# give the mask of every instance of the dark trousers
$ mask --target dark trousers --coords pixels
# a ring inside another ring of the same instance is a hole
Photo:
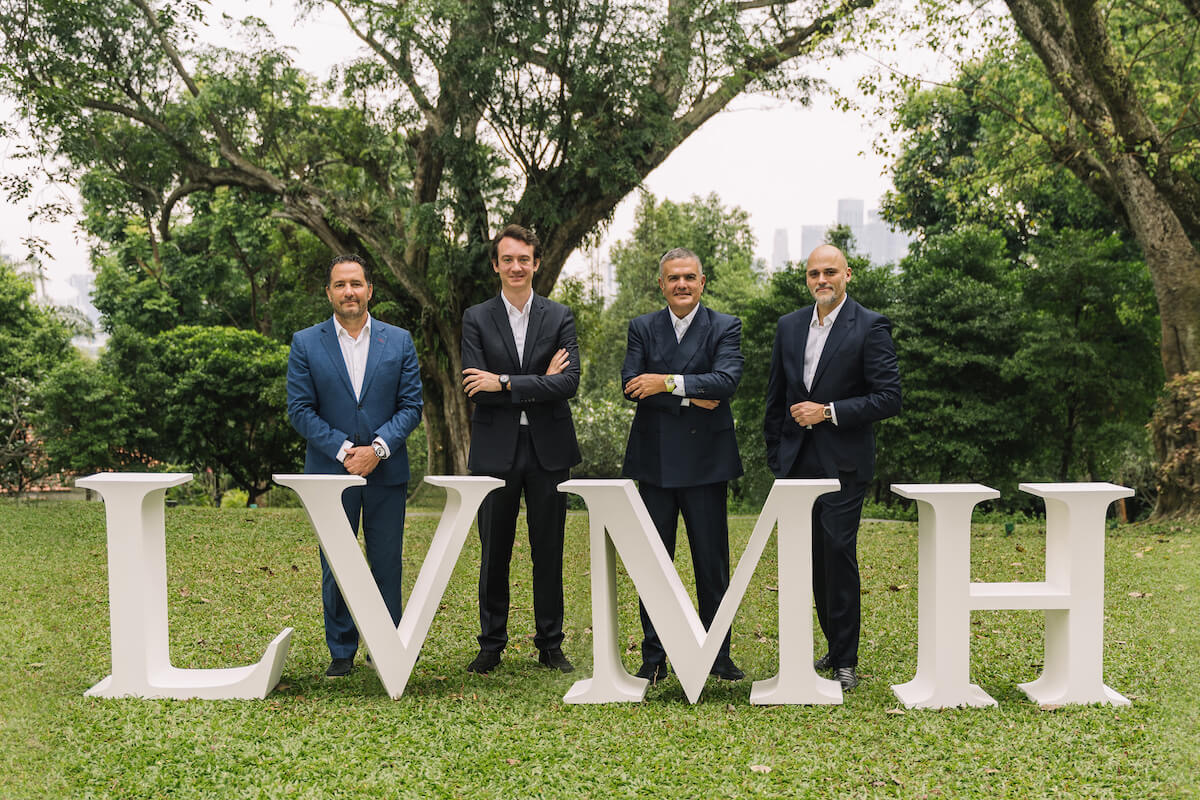
[[[394,624],[400,623],[402,609],[402,552],[407,483],[393,486],[352,486],[343,492],[342,503],[352,529],[357,534],[361,517],[366,555],[371,571]],[[320,557],[322,576],[322,595],[326,640],[332,659],[353,659],[358,648],[359,633],[322,550]]]
[[[727,505],[727,482],[691,487],[665,488],[639,482],[639,493],[670,557],[674,559],[678,516],[682,513],[692,555],[700,619],[706,630],[710,626],[729,583],[729,557]],[[644,635],[642,646],[643,661],[653,663],[665,661],[665,652],[644,606],[639,599],[639,609]],[[727,632],[718,655],[728,656],[731,636]]]
[[[527,426],[521,426],[512,470],[491,475],[505,481],[505,485],[489,494],[480,507],[478,522],[481,544],[481,559],[479,585],[480,624],[479,646],[482,650],[501,651],[508,641],[507,629],[510,601],[509,581],[510,565],[522,492],[525,497],[532,569],[535,646],[540,650],[559,648],[562,642],[564,609],[562,575],[566,498],[556,487],[569,478],[569,470],[546,470],[541,467],[533,447]]]
[[[868,484],[850,474],[837,476],[841,484],[839,491],[818,497],[814,504],[812,514],[813,591],[818,620],[827,641],[831,664],[835,667],[857,667],[861,620],[860,580],[856,554],[857,536],[863,502]],[[793,478],[827,478],[818,460],[810,439],[803,447],[789,475]]]

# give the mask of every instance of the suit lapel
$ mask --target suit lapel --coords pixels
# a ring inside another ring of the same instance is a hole
[[[520,364],[511,327],[508,320],[507,309],[501,297],[497,295],[490,302],[489,315],[496,330],[496,335],[503,344],[510,363],[509,371],[513,371]]]
[[[855,323],[856,319],[857,304],[848,295],[844,302],[844,307],[840,310],[826,341],[812,381],[812,388],[816,388],[829,363],[834,359],[837,351]]]
[[[335,367],[335,371],[338,375],[342,384],[347,392],[353,397],[354,393],[347,366],[344,360],[338,340],[336,327],[331,317],[326,323],[321,332],[321,341],[331,362]]]
[[[378,320],[372,320],[372,327],[371,340],[368,346],[368,354],[360,397],[366,397],[369,388],[377,367],[383,357],[387,341],[387,332]]]
[[[655,351],[654,355],[657,360],[673,369],[678,348],[673,327],[673,319],[669,309],[663,309],[652,317],[650,321],[650,335]]]
[[[521,364],[523,369],[532,363],[533,349],[545,316],[544,298],[533,294],[527,325]]]

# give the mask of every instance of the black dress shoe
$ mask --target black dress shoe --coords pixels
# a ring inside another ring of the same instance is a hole
[[[553,648],[539,652],[539,664],[559,671],[567,674],[575,670],[571,663],[565,656],[560,648]]]
[[[666,678],[668,673],[667,666],[665,661],[656,662],[644,661],[634,677],[646,679],[653,684]]]
[[[814,662],[814,669],[818,671],[826,671],[832,669],[833,665],[829,654],[828,652]]]
[[[333,658],[325,674],[328,677],[343,677],[349,674],[353,668],[353,659]]]
[[[853,689],[859,685],[859,680],[856,674],[854,667],[841,667],[834,670],[833,678],[839,682],[843,691]]]
[[[482,674],[486,674],[492,671],[501,662],[501,652],[481,649],[476,657],[467,667],[467,672]]]
[[[734,664],[729,656],[725,655],[718,655],[711,669],[709,674],[718,677],[719,679],[731,681],[741,681],[745,676],[744,672]]]

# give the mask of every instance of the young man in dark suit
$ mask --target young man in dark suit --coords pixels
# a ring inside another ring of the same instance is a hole
[[[567,498],[556,487],[569,478],[569,469],[581,461],[568,401],[576,393],[580,377],[575,321],[569,308],[533,293],[532,282],[541,260],[541,245],[533,231],[510,224],[491,243],[491,262],[500,279],[500,295],[466,310],[463,318],[462,355],[464,389],[474,402],[468,466],[472,474],[503,478],[505,485],[489,494],[479,509],[478,522],[482,548],[479,587],[480,617],[479,653],[466,669],[485,675],[497,666],[508,640],[509,570],[522,491],[525,497],[533,574],[534,642],[542,665],[568,673],[574,668],[562,652],[564,608],[561,571]]]
[[[403,531],[407,484],[410,474],[405,440],[420,421],[423,402],[416,351],[408,331],[371,318],[367,308],[373,289],[367,264],[357,255],[336,256],[330,263],[325,290],[334,310],[333,317],[293,335],[287,374],[288,415],[294,427],[307,441],[305,473],[354,474],[367,478],[366,486],[346,488],[341,500],[352,528],[357,533],[361,516],[366,554],[374,577],[394,623],[399,624],[402,607],[401,582]],[[322,552],[322,594],[326,640],[332,658],[326,676],[339,677],[350,673],[359,641],[358,631]]]
[[[777,478],[839,478],[841,490],[818,498],[813,509],[813,588],[818,617],[829,651],[814,664],[819,671],[829,669],[845,690],[856,686],[860,621],[860,584],[856,553],[857,534],[865,492],[873,476],[875,452],[873,423],[898,414],[901,406],[900,378],[889,319],[861,306],[845,293],[852,273],[841,250],[824,244],[811,252],[806,269],[807,284],[816,303],[779,318],[771,361],[764,422],[767,464]]]
[[[726,482],[743,474],[729,401],[740,382],[743,366],[740,342],[741,320],[713,311],[699,303],[706,283],[699,257],[686,248],[675,248],[660,259],[658,283],[669,307],[634,319],[629,323],[627,351],[621,373],[626,398],[638,403],[626,450],[623,476],[637,480],[639,492],[670,557],[674,558],[678,516],[683,516],[694,565],[700,620],[709,628],[729,583],[729,556]],[[643,605],[641,609],[643,663],[636,676],[656,681],[667,676],[666,654]],[[728,633],[709,672],[725,680],[741,680],[745,675],[730,658]]]

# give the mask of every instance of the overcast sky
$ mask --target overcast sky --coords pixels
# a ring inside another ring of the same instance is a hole
[[[792,259],[800,258],[800,226],[830,223],[835,219],[838,198],[861,198],[869,210],[890,186],[886,162],[872,151],[875,130],[857,114],[836,111],[827,97],[817,97],[808,108],[769,97],[749,95],[739,98],[690,137],[644,183],[658,198],[680,201],[715,191],[726,206],[738,206],[749,212],[758,243],[757,254],[769,262],[776,228],[788,229]],[[296,61],[309,71],[323,76],[333,64],[345,61],[360,48],[337,14],[331,11],[297,25],[287,1],[248,4],[242,0],[215,0],[212,9],[240,17],[253,12],[264,19],[281,42],[295,48]],[[29,204],[0,203],[0,251],[12,257],[24,256],[23,237],[35,235],[50,241],[54,259],[47,262],[47,293],[62,301],[75,295],[65,280],[72,274],[87,272],[86,244],[71,221],[55,225],[31,224],[27,218],[31,204],[74,197],[68,187],[42,186]],[[848,89],[867,62],[861,58],[818,65],[809,73]],[[637,193],[623,201],[601,247],[629,235]],[[18,144],[0,140],[0,173],[18,168],[10,159]],[[212,40],[232,44],[219,25],[211,26]],[[11,105],[0,100],[0,113],[11,116]]]

